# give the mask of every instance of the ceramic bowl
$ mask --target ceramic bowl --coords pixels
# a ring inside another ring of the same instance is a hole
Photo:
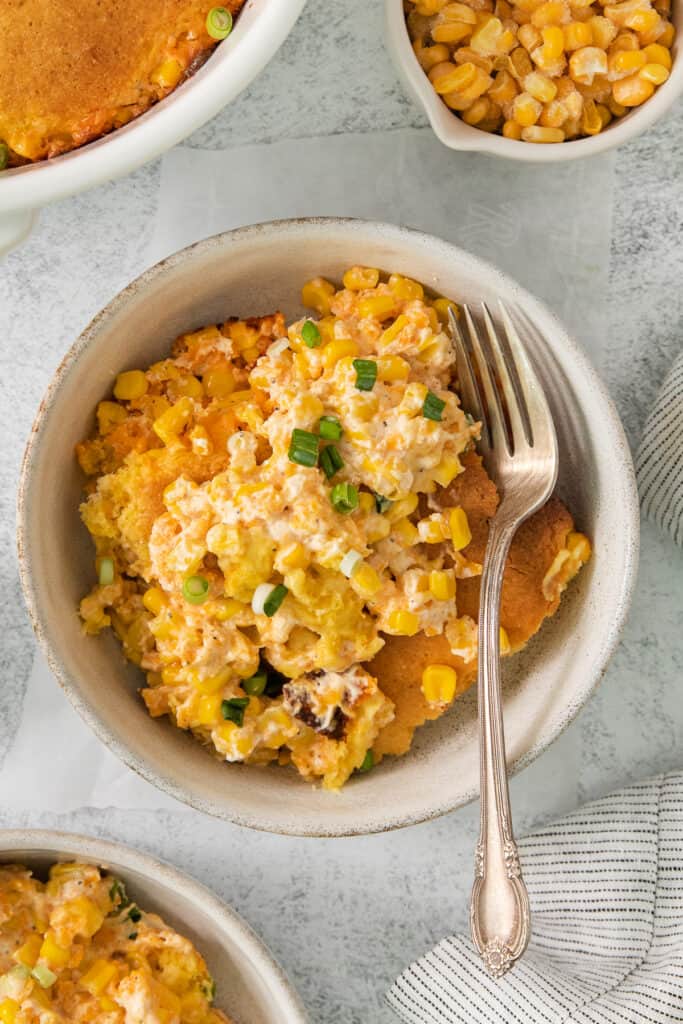
[[[123,659],[118,641],[107,632],[94,639],[83,634],[75,608],[93,583],[93,546],[77,514],[83,480],[73,453],[76,442],[92,432],[96,403],[110,392],[116,374],[126,368],[144,367],[165,356],[177,334],[234,316],[282,310],[288,318],[304,315],[299,303],[301,283],[318,273],[339,280],[346,266],[362,263],[413,276],[442,294],[474,304],[500,297],[536,325],[531,350],[555,414],[561,454],[559,492],[593,542],[596,555],[567,592],[558,614],[509,666],[505,703],[507,745],[511,768],[518,769],[539,754],[573,718],[598,681],[617,642],[633,586],[638,546],[638,508],[631,460],[620,422],[603,386],[581,350],[542,304],[490,265],[436,238],[387,224],[339,219],[280,221],[239,229],[199,242],[151,268],[116,297],[91,323],[64,359],[40,407],[25,454],[19,501],[19,548],[23,586],[36,633],[53,670],[74,705],[110,749],[148,780],[203,811],[267,831],[309,835],[359,834],[407,825],[458,807],[474,797],[479,787],[475,695],[465,695],[445,717],[418,730],[412,751],[404,757],[386,759],[375,771],[353,778],[339,795],[312,788],[288,769],[225,765],[212,758],[195,739],[161,719],[151,719],[137,693],[143,676]]]
[[[125,882],[128,893],[145,909],[160,914],[168,924],[190,939],[205,958],[216,983],[216,1006],[222,1009],[239,1024],[306,1024],[306,1015],[299,999],[281,969],[267,949],[245,922],[206,888],[168,864],[121,844],[58,831],[30,830],[0,831],[0,863],[14,862],[27,865],[39,876],[43,876],[52,863],[67,860],[77,860],[108,868]]]
[[[452,150],[476,151],[506,158],[538,163],[573,160],[609,150],[642,133],[663,116],[683,91],[683,59],[675,57],[680,47],[680,26],[673,47],[674,61],[670,76],[649,100],[623,117],[612,122],[605,130],[594,136],[551,145],[533,144],[513,140],[469,126],[446,106],[434,90],[413,51],[405,22],[403,0],[385,0],[385,25],[387,46],[404,87],[415,102],[422,107],[437,137]],[[679,26],[683,23],[683,0],[672,0],[673,23]]]
[[[39,208],[50,202],[128,173],[178,143],[208,120],[246,88],[272,58],[293,27],[307,0],[247,0],[228,39],[221,43],[204,66],[186,82],[161,102],[125,126],[83,147],[58,157],[0,173],[0,255],[22,241],[30,231]]]

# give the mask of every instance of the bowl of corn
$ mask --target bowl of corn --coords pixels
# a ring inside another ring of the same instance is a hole
[[[422,106],[438,138],[451,149],[480,151],[509,158],[538,162],[581,158],[621,144],[644,131],[663,115],[683,90],[683,65],[677,57],[677,29],[683,6],[682,0],[621,0],[612,4],[586,0],[396,0],[385,0],[387,44],[404,85],[417,103]]]
[[[151,719],[138,693],[145,679],[137,666],[123,659],[117,639],[108,632],[85,636],[76,608],[92,582],[92,546],[79,516],[83,479],[74,455],[76,445],[93,431],[94,409],[121,372],[161,360],[178,334],[235,317],[280,310],[288,322],[304,315],[303,283],[319,278],[338,283],[347,267],[359,265],[391,271],[423,283],[430,293],[470,303],[505,301],[535,325],[532,353],[552,401],[562,453],[558,493],[592,541],[595,554],[565,594],[560,608],[523,652],[510,659],[505,696],[508,750],[512,769],[523,767],[551,743],[588,698],[616,644],[629,603],[637,558],[638,509],[630,456],[619,420],[603,387],[581,351],[543,305],[493,267],[436,238],[386,224],[330,218],[275,222],[230,231],[187,248],[145,272],[104,309],[67,354],[42,403],[25,453],[19,501],[19,544],[21,575],[32,622],[55,675],[73,704],[101,739],[123,761],[165,791],[199,809],[243,825],[280,833],[323,836],[359,834],[405,826],[454,809],[476,796],[479,783],[475,694],[464,694],[448,713],[420,729],[408,753],[385,758],[370,771],[353,775],[339,793],[310,785],[276,763],[227,765],[210,756],[205,747],[164,719]]]

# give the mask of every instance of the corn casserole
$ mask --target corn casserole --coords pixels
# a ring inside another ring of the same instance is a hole
[[[5,1024],[138,1024],[231,1024],[224,1014],[212,1008],[215,987],[206,964],[191,942],[166,925],[158,915],[148,913],[128,898],[122,882],[96,866],[78,863],[57,863],[50,868],[48,881],[44,883],[21,865],[0,865],[0,1023]]]
[[[89,635],[112,626],[127,656],[147,674],[142,696],[152,716],[168,716],[181,729],[190,730],[220,758],[232,762],[292,764],[304,778],[338,790],[354,771],[367,771],[382,756],[406,752],[416,726],[443,713],[476,677],[478,588],[488,527],[499,497],[474,448],[480,427],[461,407],[455,388],[453,344],[444,327],[452,300],[427,296],[418,281],[358,265],[345,272],[341,289],[321,277],[305,283],[301,299],[316,315],[287,325],[281,313],[207,326],[177,338],[171,356],[145,369],[128,369],[117,376],[112,397],[98,403],[96,433],[76,447],[87,480],[81,515],[95,542],[98,582],[79,608]],[[554,498],[520,529],[510,551],[503,590],[502,645],[505,652],[519,649],[557,607],[562,590],[590,555],[589,540],[575,532],[569,512]]]
[[[213,7],[205,0],[112,0],[104,5],[98,0],[4,0],[0,5],[0,169],[60,155],[128,123],[176,88],[206,60],[219,40],[227,35],[244,0],[226,0],[226,7]]]
[[[599,134],[614,120],[648,100],[670,74],[675,31],[670,19],[671,0],[621,0],[612,4],[595,0],[405,0],[407,24],[416,57],[442,101],[468,125],[515,140],[546,145]]]

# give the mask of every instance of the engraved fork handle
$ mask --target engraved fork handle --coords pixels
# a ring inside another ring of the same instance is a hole
[[[530,932],[530,918],[528,894],[522,876],[511,823],[501,699],[499,625],[500,598],[505,560],[520,518],[501,520],[502,505],[490,529],[481,585],[479,628],[478,701],[480,742],[481,804],[480,833],[475,862],[475,878],[471,898],[470,919],[472,938],[490,974],[496,978],[505,974],[526,949]]]

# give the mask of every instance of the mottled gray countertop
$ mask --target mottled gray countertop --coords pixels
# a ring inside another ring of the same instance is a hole
[[[121,839],[173,861],[227,898],[265,939],[298,986],[315,1024],[390,1022],[394,1017],[382,1004],[382,992],[399,970],[453,928],[464,926],[478,808],[473,806],[428,824],[387,835],[338,841],[298,840],[253,833],[195,815],[189,829],[187,814],[84,810],[69,814],[0,815],[0,825],[58,827]],[[151,164],[134,175],[47,209],[31,239],[0,266],[0,314],[3,459],[0,468],[2,522],[0,760],[16,728],[34,644],[20,592],[15,563],[14,499],[23,444],[38,402],[63,352],[95,312],[142,269],[155,213],[159,165]],[[683,757],[683,630],[682,553],[647,524],[643,528],[640,578],[624,639],[597,694],[561,739],[512,783],[513,800],[520,831],[611,788],[681,764]],[[632,443],[636,443],[647,411],[683,336],[682,238],[683,108],[680,104],[656,128],[618,152],[615,167],[607,340],[599,361]],[[222,148],[235,143],[424,125],[420,112],[404,97],[382,46],[380,0],[312,0],[284,48],[248,92],[189,141],[197,147]]]

